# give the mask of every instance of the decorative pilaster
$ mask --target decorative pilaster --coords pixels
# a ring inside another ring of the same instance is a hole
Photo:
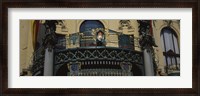
[[[152,34],[151,20],[138,20],[139,25],[140,23],[139,28],[139,32],[140,38],[139,42],[141,47],[143,51],[144,57],[144,61],[145,75],[148,76],[153,76],[155,75],[154,68],[155,65],[153,61],[154,60],[153,57],[154,52],[153,50],[153,46],[156,47],[158,46],[156,45],[153,36],[152,38],[153,32]]]

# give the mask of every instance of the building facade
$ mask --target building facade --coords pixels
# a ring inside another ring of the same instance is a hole
[[[21,76],[27,75],[40,76],[152,76],[169,75],[176,72],[179,73],[180,69],[180,20],[20,20],[20,72]]]

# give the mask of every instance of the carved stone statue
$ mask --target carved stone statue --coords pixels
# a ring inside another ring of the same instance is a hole
[[[144,49],[148,49],[149,52],[150,50],[153,46],[156,47],[158,46],[155,44],[155,40],[154,39],[150,33],[150,22],[151,24],[150,20],[138,20],[138,22],[140,25],[139,24],[139,29],[140,41],[139,42],[143,50]]]
[[[56,34],[55,36],[56,24],[59,22],[56,20],[46,20],[46,22],[44,24],[46,28],[45,37],[44,37],[42,45],[45,47],[43,48],[48,48],[50,52],[51,52],[53,48],[56,43]]]

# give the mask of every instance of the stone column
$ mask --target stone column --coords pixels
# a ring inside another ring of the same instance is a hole
[[[139,42],[142,50],[143,50],[144,58],[144,66],[145,76],[154,76],[154,68],[153,61],[154,57],[153,59],[153,54],[151,54],[155,51],[152,50],[154,45],[154,47],[157,47],[156,43],[155,45],[155,41],[152,35],[153,34],[152,25],[152,21],[150,20],[138,20],[139,26],[139,30],[140,38]]]
[[[46,28],[45,36],[43,40],[43,43],[42,44],[45,49],[45,55],[44,66],[44,70],[43,75],[46,76],[53,76],[53,67],[54,53],[53,55],[54,51],[54,46],[56,43],[56,34],[55,36],[56,24],[59,22],[55,20],[46,20],[44,24]]]
[[[153,65],[152,56],[151,52],[146,49],[145,48],[143,52],[144,56],[144,64],[145,72],[145,76],[154,76],[154,70]]]
[[[53,76],[53,50],[49,51],[49,48],[46,48],[45,50],[45,54],[44,67],[44,76]]]

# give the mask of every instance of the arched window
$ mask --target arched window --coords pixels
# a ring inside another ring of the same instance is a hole
[[[178,40],[177,35],[173,29],[166,27],[167,28],[163,28],[161,34],[161,42],[163,51],[164,59],[166,66],[167,70],[171,69],[174,70],[179,70],[180,66],[180,52],[178,44]]]
[[[81,37],[81,39],[80,43],[81,41],[80,45],[81,47],[88,46],[96,46],[96,32],[95,34],[92,30],[99,28],[99,29],[104,28],[104,26],[100,21],[96,20],[86,20],[81,24],[80,29],[80,33],[83,33],[83,37]]]

